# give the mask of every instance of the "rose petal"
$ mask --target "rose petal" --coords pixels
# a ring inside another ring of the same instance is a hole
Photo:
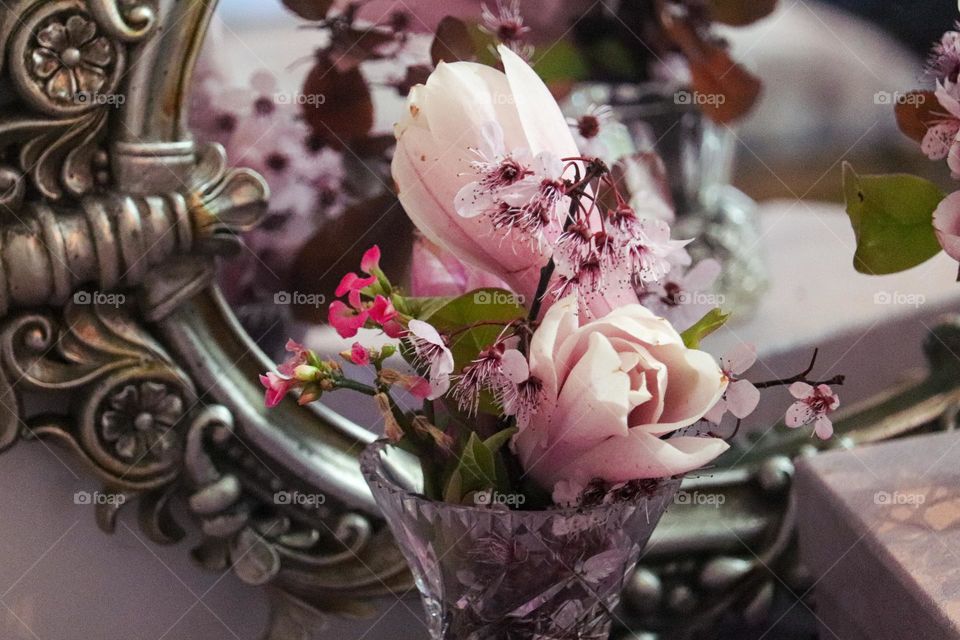
[[[527,471],[545,486],[552,487],[558,481],[563,479],[585,483],[597,477],[611,483],[624,482],[637,479],[660,478],[678,475],[703,467],[727,450],[730,446],[720,438],[683,437],[663,439],[632,428],[627,436],[610,438],[600,445],[584,453],[563,468],[555,469],[549,463],[537,465]]]
[[[630,386],[630,377],[620,369],[620,358],[606,337],[599,333],[591,333],[589,339],[589,348],[568,376],[557,400],[557,410],[551,430],[550,444],[560,441],[569,446],[591,446],[611,436],[626,436],[628,432],[627,416],[632,407],[627,403]]]

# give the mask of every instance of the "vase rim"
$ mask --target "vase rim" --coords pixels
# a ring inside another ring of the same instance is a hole
[[[403,487],[385,473],[381,453],[391,448],[401,450],[386,439],[379,439],[365,446],[359,457],[362,474],[369,485],[377,484],[395,495],[401,495],[405,498],[423,504],[441,505],[445,509],[455,512],[475,515],[480,514],[488,516],[498,514],[510,515],[514,517],[541,517],[545,515],[566,517],[583,516],[608,511],[613,508],[623,508],[641,506],[646,502],[662,497],[668,497],[679,489],[682,478],[661,478],[659,486],[653,492],[645,493],[634,498],[605,504],[603,503],[586,507],[558,507],[546,509],[531,510],[498,509],[485,506],[477,506],[458,504],[429,499],[422,494]]]

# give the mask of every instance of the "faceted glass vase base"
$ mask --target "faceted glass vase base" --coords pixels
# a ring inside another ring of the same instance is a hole
[[[370,445],[361,456],[361,468],[376,500],[412,570],[426,610],[433,640],[607,640],[623,584],[679,486],[680,480],[666,480],[650,493],[628,500],[588,508],[539,511],[512,511],[504,508],[462,506],[428,500],[419,493],[418,463],[413,457],[382,441]]]

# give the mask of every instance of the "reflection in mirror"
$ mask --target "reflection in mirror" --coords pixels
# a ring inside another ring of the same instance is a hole
[[[197,70],[191,109],[191,123],[197,139],[224,144],[232,164],[253,168],[266,178],[272,193],[269,215],[257,229],[244,235],[245,248],[220,266],[219,282],[227,300],[252,338],[274,359],[282,360],[287,337],[315,346],[321,352],[335,353],[345,347],[332,330],[322,327],[340,277],[356,267],[364,250],[375,243],[388,247],[382,265],[401,282],[408,268],[414,229],[393,195],[389,166],[393,143],[392,126],[412,78],[396,71],[427,55],[420,42],[408,42],[406,25],[383,18],[382,25],[363,34],[342,24],[325,27],[284,10],[283,4],[224,0],[219,7],[221,20],[215,20]],[[364,416],[348,415],[362,423]]]

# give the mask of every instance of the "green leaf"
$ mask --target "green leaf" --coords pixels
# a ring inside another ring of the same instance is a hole
[[[681,336],[687,348],[692,349],[699,349],[702,340],[723,326],[729,319],[729,314],[724,314],[721,309],[715,308],[709,312],[695,324],[683,332]]]
[[[475,433],[471,433],[460,460],[458,471],[462,474],[464,487],[468,491],[475,491],[490,488],[496,486],[496,474],[494,456],[484,443]]]
[[[849,164],[844,163],[844,191],[848,214],[858,242],[853,264],[858,272],[873,275],[884,275],[907,270],[924,262],[938,254],[941,250],[932,223],[933,213],[945,195],[934,183],[916,176],[901,174],[866,176],[859,176]]]
[[[452,297],[404,297],[401,302],[402,309],[406,314],[418,319],[426,321],[436,312],[455,299]],[[401,307],[395,301],[395,305],[399,310]]]
[[[452,300],[429,316],[428,321],[442,333],[453,336],[449,345],[455,361],[455,370],[459,371],[477,357],[480,352],[494,343],[501,333],[504,325],[526,316],[526,309],[516,301],[517,296],[511,292],[501,289],[489,288],[476,290]],[[492,323],[467,329],[478,322]]]
[[[572,82],[581,80],[587,77],[589,70],[581,54],[571,42],[566,40],[561,40],[556,42],[548,48],[544,47],[542,53],[538,50],[536,57],[535,70],[544,82],[549,85],[560,82]]]
[[[455,469],[451,475],[446,485],[444,492],[444,501],[449,503],[460,504],[464,495],[463,488],[463,480],[461,475],[459,469]]]
[[[494,453],[498,452],[520,429],[513,427],[510,428],[504,429],[496,433],[485,440],[484,443],[488,450]]]

